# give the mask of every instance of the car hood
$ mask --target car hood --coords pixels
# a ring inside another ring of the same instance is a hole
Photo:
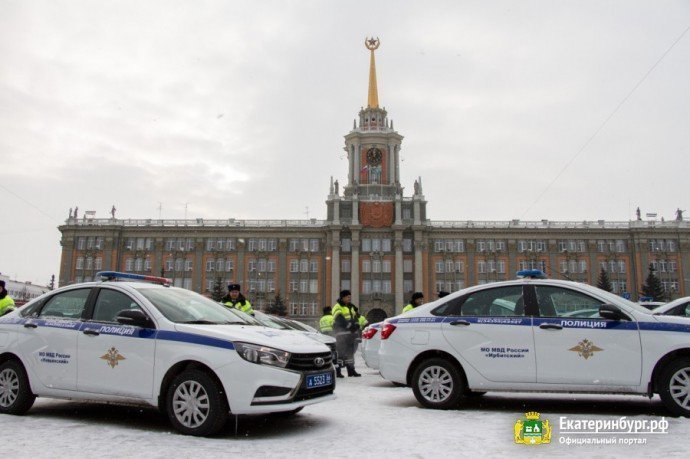
[[[208,325],[186,324],[175,324],[175,331],[187,333],[234,342],[243,342],[271,347],[294,353],[307,353],[330,352],[328,347],[302,334],[260,326],[236,325]]]

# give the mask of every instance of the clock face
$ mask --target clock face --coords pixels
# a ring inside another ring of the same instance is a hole
[[[367,163],[372,166],[376,166],[380,165],[382,160],[382,156],[383,156],[381,151],[379,148],[373,147],[375,148],[370,148],[367,152],[366,159],[367,157]]]

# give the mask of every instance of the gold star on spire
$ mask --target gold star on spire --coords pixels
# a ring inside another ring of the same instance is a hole
[[[372,38],[365,38],[365,47],[370,50],[371,54],[370,61],[369,84],[368,93],[368,101],[367,108],[379,108],[376,73],[374,51],[380,46],[380,41],[377,37],[376,39]]]

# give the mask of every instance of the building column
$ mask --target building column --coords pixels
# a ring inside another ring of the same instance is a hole
[[[278,261],[277,265],[278,277],[276,288],[276,291],[283,291],[282,297],[287,302],[287,295],[291,293],[289,284],[288,283],[288,279],[289,267],[287,263],[287,252],[289,248],[289,244],[288,239],[280,238],[278,241]],[[285,306],[289,308],[289,304]]]
[[[244,285],[243,281],[245,269],[245,256],[246,240],[241,240],[243,241],[238,240],[237,245],[237,249],[238,255],[237,257],[238,261],[237,266],[235,270],[235,279],[234,283],[238,283],[242,287],[242,291],[245,292],[249,290],[249,285]]]
[[[403,285],[404,281],[403,264],[403,235],[402,231],[395,231],[395,238],[394,242],[395,252],[395,302],[393,310],[396,315],[401,313],[404,300]]]
[[[395,202],[395,225],[401,225],[402,223],[402,196],[398,195],[396,195]]]
[[[422,291],[424,286],[423,275],[424,268],[423,263],[423,236],[421,231],[416,230],[414,233],[415,249],[414,284],[415,284],[414,291]]]
[[[191,290],[195,291],[200,293],[205,291],[205,286],[202,285],[203,261],[203,255],[205,247],[203,238],[196,238],[195,243],[195,249],[193,266],[192,273],[192,283]]]
[[[475,254],[475,241],[469,238],[467,241],[467,276],[467,286],[472,286],[476,284],[475,277],[475,264],[474,260]]]
[[[331,287],[330,298],[327,297],[328,304],[334,304],[339,295],[340,288],[340,231],[335,229],[332,233],[332,238],[331,245],[332,243],[331,266]]]
[[[356,195],[352,201],[352,225],[359,225],[358,214],[358,200]]]
[[[351,285],[352,301],[355,305],[359,305],[360,287],[359,282],[360,274],[359,259],[360,237],[359,230],[352,230],[352,250],[351,273]]]

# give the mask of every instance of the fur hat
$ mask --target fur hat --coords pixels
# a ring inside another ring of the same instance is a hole
[[[228,287],[228,291],[234,291],[232,290],[241,291],[241,287],[240,284],[229,284]]]
[[[424,297],[423,293],[419,292],[414,292],[416,293],[413,293],[411,300],[413,302],[418,299],[423,299]]]
[[[351,294],[350,290],[342,290],[340,293],[340,297],[341,299],[347,296],[351,296]]]

